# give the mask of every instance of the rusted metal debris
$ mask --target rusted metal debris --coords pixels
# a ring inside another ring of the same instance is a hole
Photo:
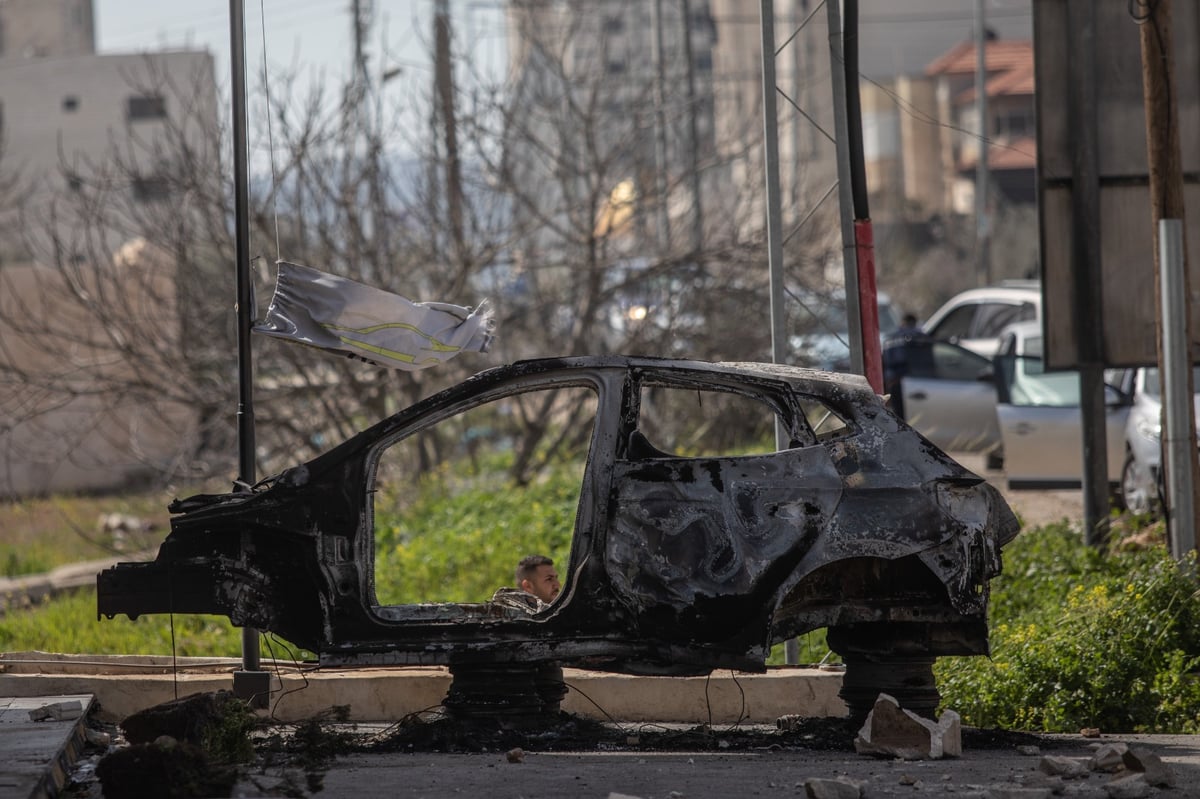
[[[927,668],[937,656],[986,654],[987,582],[1001,571],[1001,548],[1016,536],[1019,522],[996,490],[935,447],[891,413],[862,378],[771,364],[702,362],[613,356],[524,361],[486,371],[401,411],[308,462],[266,480],[249,492],[197,496],[173,502],[172,530],[152,563],[121,563],[98,575],[98,614],[198,613],[227,615],[234,623],[269,631],[319,654],[322,664],[449,664],[458,668],[512,664],[563,663],[625,673],[695,675],[720,667],[762,671],[771,644],[826,626],[831,647],[847,658],[851,710],[864,716],[881,689],[930,711],[937,697]],[[454,415],[457,409],[558,386],[582,386],[596,393],[596,413],[563,593],[536,613],[505,603],[381,605],[374,598],[372,493],[375,463],[388,444]],[[649,385],[734,395],[761,403],[777,418],[791,446],[783,451],[755,455],[687,456],[660,451],[644,436],[641,392]],[[905,663],[912,691],[888,676],[896,662]]]

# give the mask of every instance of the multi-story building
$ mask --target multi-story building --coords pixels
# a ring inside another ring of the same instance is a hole
[[[510,74],[514,75],[513,107],[519,120],[506,143],[509,163],[525,185],[536,186],[542,208],[559,208],[551,214],[570,214],[563,202],[578,203],[583,196],[597,195],[602,206],[632,195],[636,210],[631,220],[666,249],[675,241],[686,249],[696,207],[695,196],[710,184],[715,152],[713,114],[713,50],[715,34],[707,0],[601,0],[597,2],[562,2],[558,0],[513,0],[508,5]]]
[[[93,0],[61,0],[51,3],[40,0],[6,0],[0,6],[0,58],[44,58],[95,54],[95,36]]]
[[[159,247],[144,242],[148,225],[178,225],[194,213],[197,193],[182,194],[180,177],[184,169],[219,188],[219,133],[213,60],[206,51],[96,55],[91,0],[8,0],[0,5],[0,118],[4,143],[0,172],[5,191],[0,209],[0,338],[0,495],[114,488],[159,467],[178,454],[180,441],[193,425],[186,408],[137,402],[117,388],[155,380],[121,357],[136,344],[127,340],[136,329],[164,344],[182,341],[180,278],[174,260]],[[121,316],[129,325],[105,323]],[[81,312],[90,301],[97,313]],[[156,379],[170,380],[167,370]]]

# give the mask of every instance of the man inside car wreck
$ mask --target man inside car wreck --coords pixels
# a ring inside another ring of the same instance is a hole
[[[448,664],[456,682],[489,687],[497,670],[538,674],[557,663],[632,674],[703,675],[718,667],[762,672],[772,644],[825,627],[829,644],[847,665],[841,694],[854,714],[865,714],[881,690],[915,711],[931,714],[939,701],[931,665],[938,656],[987,654],[987,584],[1001,569],[1000,549],[1017,535],[1018,521],[997,490],[950,458],[888,410],[863,378],[780,365],[598,356],[525,361],[490,369],[381,421],[320,456],[264,480],[251,490],[174,501],[172,530],[152,563],[121,563],[97,576],[100,615],[182,612],[223,614],[238,624],[272,632],[317,654],[321,666]],[[482,489],[507,494],[545,489],[569,504],[574,520],[554,516],[543,499],[521,500],[521,514],[545,511],[548,518],[520,523],[536,531],[570,529],[570,551],[562,565],[562,594],[533,612],[480,596],[450,598],[411,584],[394,562],[449,532],[444,525],[425,528],[413,506],[414,487],[431,481],[442,494],[470,504]],[[470,429],[476,445],[462,447]]]

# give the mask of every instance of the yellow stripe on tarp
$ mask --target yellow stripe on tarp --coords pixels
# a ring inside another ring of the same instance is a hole
[[[321,323],[321,326],[327,329],[362,335],[368,335],[382,330],[398,328],[407,330],[420,336],[430,342],[430,348],[436,352],[460,352],[462,347],[446,344],[425,333],[415,326],[405,323],[385,323],[364,328],[351,328],[330,323]],[[365,347],[372,346],[356,342],[346,342],[359,344]],[[379,349],[381,354],[388,350]]]

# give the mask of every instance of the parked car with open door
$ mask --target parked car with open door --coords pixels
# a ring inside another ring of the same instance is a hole
[[[1023,322],[1009,327],[1002,336],[1000,348],[995,359],[999,401],[996,408],[1005,456],[1005,468],[1008,486],[1013,489],[1068,489],[1081,487],[1083,470],[1081,404],[1079,374],[1074,371],[1047,372],[1044,368],[1041,322]],[[1118,492],[1125,456],[1125,437],[1131,406],[1130,395],[1121,388],[1124,370],[1108,370],[1104,387],[1108,480],[1115,496]]]

